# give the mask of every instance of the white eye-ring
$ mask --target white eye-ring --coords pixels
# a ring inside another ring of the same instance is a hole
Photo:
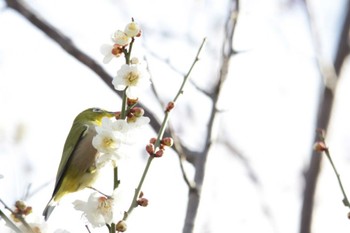
[[[103,112],[103,110],[99,108],[93,108],[93,112]]]

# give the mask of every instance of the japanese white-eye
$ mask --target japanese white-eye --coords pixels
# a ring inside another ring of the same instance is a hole
[[[101,125],[101,121],[103,117],[111,117],[115,116],[115,112],[110,112],[97,108],[89,108],[77,115],[75,119],[65,142],[61,160],[59,166],[56,177],[56,181],[52,197],[43,212],[46,221],[56,205],[63,196],[69,193],[72,193],[83,189],[92,185],[96,178],[98,173],[95,162],[99,152],[92,146],[92,140],[96,133],[95,126]]]

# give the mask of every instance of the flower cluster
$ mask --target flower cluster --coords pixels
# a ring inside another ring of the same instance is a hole
[[[132,45],[136,39],[133,38],[141,36],[141,30],[138,24],[132,19],[132,21],[126,25],[124,31],[118,29],[112,36],[113,45],[103,45],[101,49],[102,54],[105,55],[104,62],[109,61],[114,57],[119,57],[123,52],[126,59],[126,64],[123,64],[112,81],[112,83],[117,91],[124,91],[127,98],[123,99],[126,107],[119,112],[116,113],[116,118],[114,121],[109,118],[102,119],[102,125],[96,127],[97,135],[93,138],[92,145],[102,154],[98,159],[97,164],[102,165],[111,159],[115,165],[117,160],[122,158],[123,152],[123,146],[129,143],[135,130],[146,124],[150,121],[148,117],[144,117],[144,110],[136,105],[138,101],[139,90],[149,85],[150,83],[147,71],[141,64],[138,58],[135,57],[130,59]]]
[[[164,153],[166,147],[171,147],[173,144],[173,139],[169,137],[165,137],[160,141],[159,146],[155,145],[157,144],[157,139],[155,138],[151,138],[149,144],[146,145],[146,150],[149,154],[150,156],[157,157],[162,157]]]
[[[99,227],[116,222],[122,218],[123,212],[126,207],[125,202],[126,204],[127,191],[122,187],[118,187],[120,188],[114,190],[112,196],[106,196],[101,194],[97,192],[93,192],[89,197],[87,201],[76,200],[73,204],[75,209],[83,212],[83,214],[91,225],[96,228]]]
[[[126,59],[126,64],[122,65],[118,71],[116,76],[112,82],[116,90],[121,91],[126,91],[126,95],[130,98],[137,99],[139,95],[139,90],[150,85],[148,73],[146,69],[142,64],[137,57],[130,58],[132,45],[134,43],[135,37],[141,37],[141,30],[139,26],[136,22],[132,21],[132,22],[126,25],[124,31],[118,30],[112,35],[112,39],[113,45],[105,44],[101,46],[101,52],[104,56],[103,62],[106,63],[110,62],[114,57],[120,57],[123,53]]]
[[[115,120],[107,117],[103,117],[101,126],[96,126],[97,135],[93,138],[92,143],[93,145],[101,154],[96,162],[98,167],[103,166],[106,162],[111,161],[116,165],[118,160],[122,159],[124,156],[123,150],[125,146],[131,144],[134,135],[138,130],[142,126],[147,124],[151,121],[148,117],[144,117],[143,114],[134,114],[135,111],[139,112],[145,112],[140,108],[136,107],[130,109],[128,115],[125,119],[121,119],[118,113]],[[139,109],[141,110],[134,110]]]
[[[141,64],[138,58],[134,57],[130,59],[131,51],[135,38],[141,36],[141,30],[137,23],[133,21],[125,26],[124,31],[118,30],[112,36],[113,45],[103,45],[100,52],[105,56],[103,62],[108,62],[114,57],[118,57],[124,53],[126,64],[121,66],[113,80],[112,83],[117,91],[123,91],[123,100],[121,111],[116,112],[113,119],[107,117],[102,118],[101,125],[95,127],[97,133],[92,140],[92,145],[101,153],[97,159],[96,164],[99,169],[110,161],[116,168],[119,164],[118,161],[124,158],[128,151],[126,146],[132,144],[134,138],[140,128],[150,122],[149,118],[144,116],[144,109],[137,107],[139,92],[143,87],[149,86],[150,82],[146,69]],[[92,193],[87,201],[74,201],[75,209],[83,212],[83,215],[93,227],[100,227],[107,224],[109,226],[114,223],[117,230],[121,232],[126,230],[126,222],[121,220],[126,209],[125,200],[123,204],[122,192],[126,193],[120,186],[118,181],[117,189],[115,188],[112,196],[107,196],[97,192]],[[148,205],[147,199],[141,197],[137,200],[141,202],[137,205],[144,206]]]
[[[130,44],[134,37],[138,37],[141,36],[141,30],[139,25],[133,21],[132,22],[126,25],[124,31],[120,30],[118,30],[114,32],[111,38],[113,45],[107,44],[102,45],[100,50],[101,52],[104,56],[103,62],[106,63],[110,62],[113,58],[114,57],[120,57],[124,52],[125,54],[125,48]]]
[[[32,213],[32,208],[31,206],[27,206],[26,203],[20,200],[15,202],[15,209],[12,213],[11,215],[12,219],[16,222],[20,222],[20,219]]]
[[[124,159],[126,155],[132,154],[128,149],[128,145],[131,145],[136,137],[139,129],[150,122],[149,118],[144,116],[145,112],[143,108],[137,106],[140,93],[142,89],[150,85],[150,79],[147,70],[136,57],[131,57],[131,53],[136,37],[141,37],[141,30],[138,24],[133,21],[128,23],[123,30],[118,30],[112,34],[112,45],[103,45],[100,50],[104,56],[103,63],[109,62],[112,58],[119,57],[123,54],[125,58],[125,64],[121,65],[112,81],[113,85],[117,91],[122,91],[122,99],[121,110],[116,112],[114,118],[107,117],[101,118],[101,124],[94,126],[96,133],[91,142],[93,146],[99,152],[94,164],[98,170],[106,164],[111,163],[114,167],[114,175],[113,192],[110,196],[97,191],[91,193],[87,200],[77,200],[73,203],[76,210],[82,212],[82,215],[91,226],[95,228],[107,226],[110,232],[123,232],[127,230],[127,218],[135,207],[144,207],[148,206],[149,202],[145,197],[141,189],[150,164],[153,158],[162,157],[166,147],[171,147],[174,141],[168,137],[162,139],[166,123],[165,119],[162,128],[158,134],[158,138],[152,138],[146,147],[146,151],[150,156],[142,176],[136,188],[126,188],[125,183],[119,180],[117,167],[122,164],[120,160]],[[12,214],[13,223],[8,219],[8,227],[13,229],[17,232],[34,233],[45,233],[49,232],[47,223],[43,219],[35,221],[28,221],[27,215],[32,212],[32,208],[26,205],[24,202],[18,201]],[[174,107],[174,102],[170,102],[165,110],[167,115]],[[67,231],[59,229],[54,233],[67,233]]]
[[[38,216],[33,216],[32,212],[32,207],[27,205],[24,201],[20,200],[19,200],[15,202],[14,210],[11,211],[11,218],[15,224],[13,225],[8,221],[7,220],[6,226],[14,230],[13,227],[17,228],[20,232],[27,233],[44,233],[49,232],[49,229],[47,223],[43,221],[44,220],[37,217]],[[57,231],[56,229],[55,233],[59,233],[58,229]]]

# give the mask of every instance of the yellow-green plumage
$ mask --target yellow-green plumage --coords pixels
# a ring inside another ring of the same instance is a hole
[[[46,221],[54,208],[57,202],[65,195],[91,186],[97,177],[97,172],[95,164],[96,157],[98,156],[98,151],[92,146],[92,140],[96,133],[95,126],[101,125],[101,121],[103,117],[111,117],[115,116],[115,112],[110,112],[96,108],[90,108],[80,113],[75,119],[72,126],[65,143],[61,160],[56,177],[56,181],[54,190],[52,196],[43,213]]]

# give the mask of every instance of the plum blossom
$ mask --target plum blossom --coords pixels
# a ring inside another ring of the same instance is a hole
[[[123,91],[124,91],[126,87],[126,94],[129,98],[133,99],[137,99],[138,98],[140,89],[144,89],[146,87],[150,84],[148,72],[139,64],[135,64],[127,65],[129,64],[125,64],[117,71],[117,76],[113,79],[112,83],[114,86],[116,90]]]
[[[130,192],[126,189],[121,186],[114,190],[111,197],[107,197],[97,192],[93,192],[89,197],[87,201],[78,200],[74,201],[74,208],[79,211],[83,212],[82,214],[88,221],[93,227],[101,227],[114,222],[114,223],[121,219],[129,201],[130,197]]]
[[[120,46],[124,46],[128,45],[131,41],[131,38],[124,32],[120,30],[117,30],[112,36],[112,40],[116,45]]]
[[[134,22],[130,22],[132,23],[127,24],[124,30],[124,32],[127,36],[132,37],[139,36],[141,32],[140,26],[136,23]]]

